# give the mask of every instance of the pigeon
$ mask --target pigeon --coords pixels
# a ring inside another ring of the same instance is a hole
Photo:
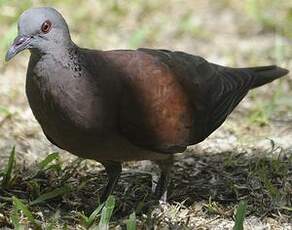
[[[97,160],[104,166],[108,177],[108,182],[101,196],[103,201],[111,194],[120,176],[122,169],[122,162],[131,161],[150,160],[158,164],[161,170],[154,194],[156,198],[165,197],[175,154],[184,152],[188,146],[197,144],[205,139],[223,123],[227,117],[251,89],[261,86],[287,74],[288,70],[273,65],[247,68],[232,68],[211,63],[201,57],[183,52],[158,49],[141,48],[134,50],[114,50],[106,51],[80,48],[71,39],[68,26],[64,18],[56,9],[48,7],[29,8],[23,12],[18,22],[18,34],[6,55],[7,62],[20,52],[27,49],[31,52],[26,77],[26,94],[32,111],[48,140],[56,146],[82,158]]]

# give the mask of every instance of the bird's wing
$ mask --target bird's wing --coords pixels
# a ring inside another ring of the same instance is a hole
[[[151,149],[162,152],[179,152],[184,150],[188,145],[197,143],[203,140],[222,124],[226,118],[247,93],[253,84],[253,77],[248,70],[224,67],[207,62],[205,59],[182,52],[174,52],[163,50],[139,49],[136,56],[125,66],[124,71],[127,79],[128,76],[127,87],[122,98],[121,109],[120,130],[129,140],[135,144]]]
[[[158,58],[162,63],[166,64],[175,75],[180,82],[186,92],[193,107],[193,120],[192,133],[190,137],[189,144],[193,144],[203,140],[208,136],[224,122],[226,118],[238,104],[252,87],[254,83],[254,77],[248,69],[244,68],[233,68],[225,67],[210,63],[201,57],[192,55],[182,52],[173,52],[166,50],[160,50],[142,49],[142,51]]]

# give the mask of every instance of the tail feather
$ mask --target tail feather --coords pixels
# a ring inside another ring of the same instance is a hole
[[[283,76],[284,76],[290,72],[286,69],[273,65],[269,66],[265,66],[257,67],[246,68],[254,77],[254,83],[252,87],[253,88],[255,88],[263,85],[273,81],[274,80]]]

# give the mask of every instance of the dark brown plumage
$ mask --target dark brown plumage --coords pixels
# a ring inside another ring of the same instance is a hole
[[[97,51],[79,48],[71,41],[68,28],[62,16],[52,8],[35,8],[27,11],[21,16],[19,24],[19,36],[7,54],[8,60],[24,48],[30,48],[31,54],[27,75],[26,91],[31,108],[35,116],[49,140],[61,148],[81,157],[93,159],[102,163],[105,167],[110,180],[101,199],[105,199],[112,190],[121,172],[121,162],[131,160],[152,160],[158,163],[162,171],[161,176],[155,194],[160,198],[166,189],[170,169],[174,153],[183,152],[188,146],[201,142],[220,126],[236,106],[250,90],[270,82],[288,73],[286,69],[274,66],[247,68],[229,68],[210,63],[200,57],[181,52],[173,52],[166,50],[139,49],[135,50]],[[25,44],[20,49],[18,44]]]

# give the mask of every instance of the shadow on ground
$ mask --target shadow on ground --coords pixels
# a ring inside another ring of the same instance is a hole
[[[194,206],[200,204],[200,212],[204,214],[214,214],[229,218],[233,216],[235,206],[242,200],[246,200],[248,205],[247,215],[254,215],[262,218],[268,216],[281,216],[282,220],[289,221],[288,207],[291,207],[291,186],[292,182],[291,151],[273,147],[270,152],[253,152],[252,156],[245,152],[235,154],[231,152],[223,152],[219,154],[203,154],[197,155],[191,152],[178,156],[173,171],[172,183],[169,188],[168,204],[180,204],[191,212]],[[8,218],[12,203],[10,197],[15,196],[29,203],[33,213],[42,212],[44,220],[52,218],[58,213],[64,222],[69,224],[78,223],[79,212],[88,215],[98,206],[98,197],[106,183],[106,175],[101,166],[89,161],[76,160],[66,165],[57,161],[42,170],[36,165],[27,168],[24,163],[15,167],[13,177],[9,186],[5,188],[0,188],[0,212],[4,217],[0,225],[6,226],[3,220]],[[125,218],[135,211],[138,218],[144,216],[151,216],[148,220],[154,221],[164,217],[164,212],[153,216],[153,211],[159,207],[159,203],[153,198],[151,193],[152,179],[151,173],[126,166],[121,178],[114,192],[116,199],[116,206],[113,219],[118,220]],[[43,194],[59,189],[59,194],[51,199],[32,205],[31,201],[35,200]]]

